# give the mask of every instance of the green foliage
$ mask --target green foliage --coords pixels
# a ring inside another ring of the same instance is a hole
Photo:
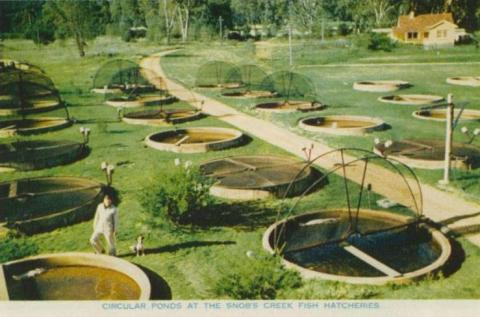
[[[50,0],[45,3],[43,10],[45,17],[51,21],[55,27],[55,37],[61,39],[71,37],[75,39],[80,56],[81,57],[85,56],[86,40],[95,38],[97,36],[105,33],[105,29],[108,19],[107,10],[108,6],[105,2],[89,1]]]
[[[152,183],[142,189],[139,199],[144,211],[145,223],[151,229],[164,226],[166,219],[175,225],[181,225],[192,224],[195,217],[211,204],[213,200],[209,193],[211,185],[211,181],[201,174],[197,167],[191,167],[191,162],[187,161],[184,165],[178,164],[172,168],[169,165],[164,174],[156,176]]]
[[[370,33],[369,36],[369,40],[368,49],[377,51],[380,50],[388,52],[392,51],[396,46],[392,39],[390,39],[387,35],[379,33]]]
[[[396,43],[385,34],[379,33],[375,33],[372,32],[363,34],[356,35],[353,39],[354,46],[368,49],[374,51],[382,51],[389,52],[396,48]]]
[[[375,298],[381,295],[380,288],[377,286],[365,286],[355,285],[338,282],[325,281],[321,283],[316,283],[308,282],[305,286],[300,289],[295,289],[282,293],[282,298],[296,298],[305,300],[321,298],[325,300],[350,300]]]
[[[269,256],[264,258],[251,258],[241,261],[237,258],[236,261],[229,267],[233,270],[222,276],[215,284],[214,289],[215,295],[224,296],[238,300],[253,299],[275,299],[280,291],[298,288],[302,286],[302,280],[298,272],[284,269],[278,257]]]
[[[38,251],[37,245],[30,241],[24,238],[18,238],[8,237],[8,238],[0,240],[0,263],[10,261],[32,255],[35,255]]]
[[[338,34],[342,36],[346,36],[350,34],[352,32],[352,28],[346,23],[340,23],[338,26]]]

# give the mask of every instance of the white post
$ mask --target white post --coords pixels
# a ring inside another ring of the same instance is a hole
[[[223,42],[223,19],[221,15],[219,18],[220,37],[220,41]]]
[[[324,42],[325,40],[325,21],[326,20],[322,19],[321,30],[321,41]]]
[[[293,66],[293,62],[292,45],[292,29],[290,21],[288,27],[289,45],[289,64],[291,68]]]
[[[445,185],[449,184],[450,177],[451,161],[452,152],[453,134],[453,127],[454,105],[452,100],[454,95],[448,93],[447,103],[448,103],[446,111],[446,127],[445,150],[445,155],[444,174],[443,181],[442,179],[441,184]]]

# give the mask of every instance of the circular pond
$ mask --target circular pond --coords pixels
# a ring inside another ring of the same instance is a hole
[[[41,69],[36,66],[27,63],[9,59],[0,59],[0,69],[17,69],[25,71],[32,71],[43,72]]]
[[[389,158],[395,159],[411,167],[426,169],[444,169],[445,147],[445,142],[437,140],[402,140],[400,141],[395,141],[388,147],[383,144],[376,144],[374,148],[374,152]],[[473,168],[477,168],[480,164],[480,149],[474,146],[460,143],[453,143],[452,152],[452,168],[468,170]]]
[[[27,234],[49,231],[56,228],[72,224],[89,219],[93,216],[97,203],[101,198],[102,184],[89,179],[72,177],[41,177],[37,178],[29,178],[0,183],[0,226],[17,229]]]
[[[280,248],[284,263],[287,267],[297,270],[305,278],[317,278],[357,284],[376,284],[399,283],[417,279],[440,270],[452,254],[449,240],[439,231],[424,223],[420,223],[411,218],[389,212],[360,209],[355,225],[356,230],[352,231],[349,213],[344,210],[334,210],[314,212],[291,217],[276,223],[269,227],[263,237],[263,247],[272,253]]]
[[[32,98],[27,100],[21,104],[15,104],[14,98],[12,96],[4,95],[0,95],[0,116],[12,116],[26,114],[36,113],[50,111],[62,107],[62,105],[60,101],[56,99],[48,99],[48,97],[42,98]]]
[[[224,97],[245,98],[272,98],[278,95],[274,92],[273,92],[266,90],[252,90],[246,91],[238,90],[234,90],[232,91],[225,91],[221,93]]]
[[[8,137],[16,135],[26,135],[42,133],[53,131],[65,128],[71,125],[73,123],[71,121],[66,119],[60,118],[30,118],[28,119],[20,119],[0,121],[0,137]]]
[[[399,80],[378,80],[374,81],[358,81],[353,84],[353,89],[360,91],[375,92],[387,92],[394,91],[398,90],[402,88],[406,88],[412,86],[408,82]]]
[[[122,92],[122,88],[120,87],[109,87],[107,86],[103,88],[92,88],[91,91],[92,93],[103,94],[107,95],[108,94],[121,94]]]
[[[320,132],[341,135],[360,135],[371,132],[384,129],[385,123],[380,119],[371,117],[357,116],[323,116],[321,117],[306,118],[300,121],[299,125],[302,129],[313,132]]]
[[[233,89],[240,88],[242,87],[242,83],[238,82],[231,82],[233,83],[228,83],[210,84],[201,84],[196,87],[201,88],[221,89]]]
[[[146,137],[145,142],[148,146],[158,150],[182,153],[198,153],[216,150],[220,150],[240,145],[243,141],[243,133],[237,130],[227,128],[205,127],[198,128],[191,128],[171,130],[154,133]]]
[[[198,119],[203,115],[201,111],[186,109],[173,109],[171,110],[150,110],[133,112],[124,114],[122,120],[127,123],[133,124],[146,125],[156,125],[177,124]]]
[[[235,156],[212,160],[201,165],[200,168],[203,174],[217,181],[211,188],[211,193],[216,196],[229,199],[244,200],[261,199],[271,197],[282,197],[286,192],[291,182],[294,181],[289,191],[290,197],[304,192],[312,183],[312,175],[313,171],[311,168],[303,169],[305,164],[304,162],[286,157],[274,156],[266,156]]]
[[[446,109],[423,109],[413,112],[412,114],[415,118],[419,119],[442,122],[446,121],[446,113],[447,115]],[[459,121],[480,121],[480,110],[466,109],[462,110],[460,109],[454,109],[454,119],[459,115],[461,110],[461,115]]]
[[[140,95],[142,96],[115,97],[108,99],[105,103],[110,106],[116,107],[131,108],[147,106],[159,105],[163,105],[172,103],[178,100],[172,96],[148,95]]]
[[[480,87],[480,76],[461,76],[457,77],[451,77],[447,78],[446,82],[450,84],[456,85],[467,86],[476,87]]]
[[[243,86],[242,81],[242,77],[241,70],[235,65],[231,63],[223,61],[214,60],[206,63],[200,66],[197,71],[195,82],[195,86],[201,88],[221,88],[225,89],[238,88]]]
[[[135,265],[119,258],[103,255],[76,252],[74,253],[61,253],[36,256],[1,264],[2,272],[0,276],[0,283],[5,287],[0,287],[2,299],[11,300],[149,300],[151,296],[151,284],[146,274]]]
[[[389,96],[379,97],[378,100],[382,102],[387,103],[403,105],[421,105],[432,104],[444,101],[444,98],[441,96],[431,95],[413,94],[407,95],[393,95]]]
[[[67,164],[73,162],[87,154],[88,150],[85,144],[71,141],[59,141],[37,140],[35,141],[17,141],[9,143],[0,144],[0,171],[3,169],[10,169],[26,171],[52,167],[54,166]]]
[[[302,112],[317,111],[322,110],[327,107],[319,102],[313,101],[280,101],[278,102],[270,102],[258,104],[254,108],[258,111],[269,112],[275,112],[279,113],[292,112],[298,111]]]

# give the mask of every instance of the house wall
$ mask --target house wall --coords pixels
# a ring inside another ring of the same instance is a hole
[[[424,39],[423,44],[426,46],[433,46],[437,45],[444,46],[453,46],[456,40],[457,35],[456,30],[458,28],[452,26],[448,24],[442,24],[434,28],[429,31],[429,37]]]
[[[424,45],[427,46],[453,46],[458,36],[458,29],[455,25],[448,23],[443,23],[432,29],[428,31],[422,32],[417,32],[417,39],[408,38],[408,32],[403,34],[396,32],[392,34],[394,39],[404,43]],[[428,36],[426,36],[425,32],[428,32]]]

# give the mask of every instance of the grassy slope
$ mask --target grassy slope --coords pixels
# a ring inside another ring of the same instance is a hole
[[[114,178],[114,185],[121,191],[123,200],[121,207],[121,229],[118,237],[120,254],[125,254],[139,231],[137,224],[141,211],[136,194],[154,174],[161,176],[164,169],[168,169],[174,158],[179,157],[191,160],[196,163],[216,157],[238,154],[265,153],[286,154],[281,150],[256,139],[246,146],[225,151],[184,156],[156,151],[144,147],[141,141],[147,134],[160,128],[136,126],[115,122],[116,109],[104,106],[102,98],[88,93],[93,75],[101,63],[109,59],[108,54],[138,60],[141,54],[159,51],[163,47],[121,43],[113,40],[101,39],[90,45],[88,57],[79,59],[70,43],[49,46],[39,51],[31,43],[23,41],[6,41],[3,53],[5,57],[29,61],[42,67],[52,77],[64,97],[71,105],[70,110],[73,116],[92,129],[91,146],[93,151],[88,158],[73,164],[40,171],[24,173],[5,173],[0,175],[2,181],[21,177],[47,175],[73,175],[93,178],[102,181],[103,177],[98,167],[102,161],[127,163],[117,168]],[[230,269],[231,259],[237,259],[240,264],[248,249],[262,254],[260,241],[264,230],[273,220],[274,213],[263,212],[239,217],[237,222],[219,217],[219,225],[208,229],[191,232],[174,232],[162,231],[149,235],[146,242],[147,248],[156,249],[153,253],[141,258],[125,257],[160,274],[169,284],[175,299],[212,298],[213,294],[211,289],[215,280]],[[354,298],[374,296],[380,298],[478,298],[479,294],[476,288],[466,285],[480,285],[480,276],[478,266],[480,255],[477,248],[462,240],[462,244],[468,255],[461,269],[448,279],[407,286],[395,291],[390,287],[374,287],[350,286],[320,281],[307,282],[304,288],[282,295],[289,298]],[[91,223],[87,222],[28,238],[37,244],[41,253],[68,251],[90,251],[88,240],[91,230]],[[331,178],[331,184],[303,201],[299,211],[322,207],[337,207],[345,205],[342,192],[338,178]],[[178,64],[168,62],[169,70],[179,75],[185,74],[192,65],[187,63],[199,63],[208,57],[204,56],[197,58],[179,59]],[[71,128],[37,137],[53,139],[80,139],[77,125]],[[210,117],[180,126],[226,126],[221,122]],[[275,202],[266,202],[266,208],[275,208]]]
[[[259,114],[250,109],[256,104],[254,100],[236,100],[232,98],[223,98],[217,93],[206,90],[199,90],[252,115],[263,117],[298,133],[329,144],[335,147],[346,147],[353,146],[370,149],[376,136],[382,139],[423,138],[443,139],[445,124],[415,119],[411,114],[420,107],[383,104],[376,99],[383,94],[353,91],[352,85],[356,80],[399,79],[409,81],[414,87],[397,92],[408,94],[431,94],[445,96],[449,93],[453,93],[456,102],[468,102],[467,108],[480,109],[480,95],[477,88],[450,85],[445,82],[446,78],[451,76],[472,75],[480,73],[480,65],[428,65],[423,62],[478,62],[480,58],[477,48],[470,46],[439,50],[426,51],[422,49],[402,47],[392,53],[380,52],[371,53],[361,49],[355,50],[347,48],[319,48],[314,44],[299,43],[294,46],[295,71],[306,75],[314,81],[320,101],[330,106],[320,114],[341,114],[364,115],[378,117],[390,125],[392,129],[363,136],[346,137],[306,132],[296,126],[299,119],[316,114],[275,114],[271,115]],[[272,60],[259,59],[251,44],[238,45],[210,46],[183,51],[176,56],[166,59],[164,65],[169,74],[189,86],[194,85],[197,68],[206,60],[226,60],[237,63],[257,63],[270,71],[284,69],[288,66],[287,46],[273,47]],[[479,198],[480,188],[478,180],[480,176],[480,169],[470,172],[454,171],[454,186],[471,199]],[[428,171],[416,170],[423,181],[433,184],[442,177],[441,171]],[[348,64],[361,63],[373,64],[387,61],[391,63],[418,62],[417,66],[369,65],[357,67],[347,66]],[[457,127],[454,140],[461,142],[468,140]],[[478,121],[459,124],[471,128],[479,127]],[[337,63],[346,66],[325,67]]]

